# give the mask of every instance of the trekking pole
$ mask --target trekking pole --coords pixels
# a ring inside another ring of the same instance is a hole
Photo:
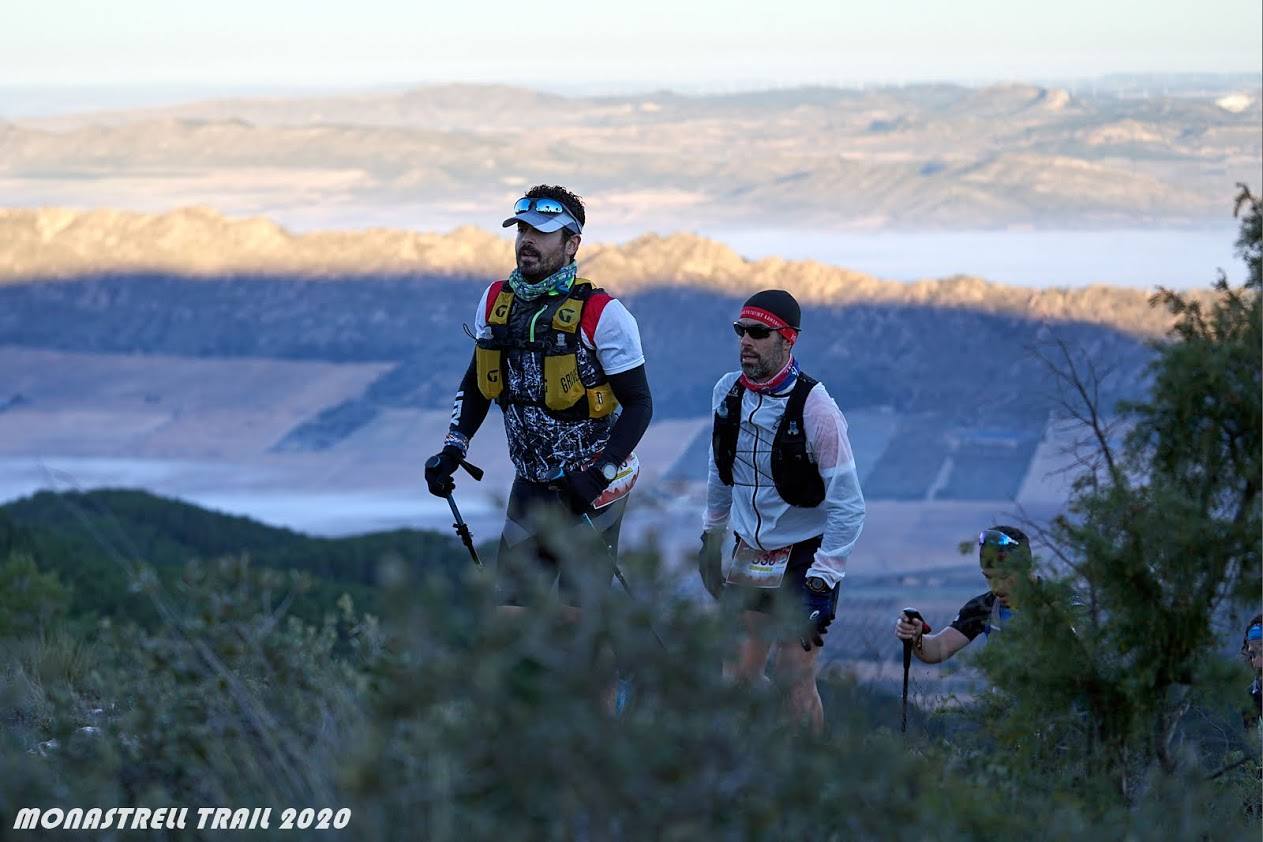
[[[906,734],[907,722],[908,687],[910,666],[912,655],[912,640],[903,640],[903,647],[902,707],[901,726],[901,732]],[[904,616],[910,620],[924,620],[917,610],[910,608],[905,608],[902,612]]]
[[[455,520],[453,525],[458,536],[471,555],[473,561],[479,568],[483,566],[477,554],[469,528],[463,519],[455,502],[453,494],[449,491],[445,496]],[[458,464],[476,481],[481,481],[484,475],[483,470],[462,458]],[[440,456],[435,456],[427,460],[426,467],[437,467],[440,461]]]
[[[482,566],[474,545],[471,532],[461,516],[452,494],[449,492],[445,497],[455,519],[454,527],[463,544],[468,550],[474,563],[478,566]]]
[[[598,537],[605,549],[613,569],[615,576],[633,603],[639,605],[639,601],[636,597],[620,568],[612,548],[605,541],[603,536],[587,513],[583,513],[582,518]],[[665,643],[654,627],[651,621],[647,619],[646,623],[655,639],[664,651],[669,651]]]

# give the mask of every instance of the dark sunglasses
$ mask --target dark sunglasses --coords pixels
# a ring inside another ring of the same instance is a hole
[[[978,542],[979,546],[990,545],[1002,547],[1020,546],[1021,542],[1002,532],[995,530],[985,530],[979,533]]]
[[[748,334],[752,338],[756,340],[766,339],[771,333],[780,331],[783,328],[773,328],[761,325],[747,325],[734,321],[733,326],[734,331],[738,337],[743,337]]]
[[[513,213],[518,214],[533,210],[537,212],[551,215],[560,214],[569,214],[567,208],[561,203],[556,200],[548,198],[521,198],[515,204]]]

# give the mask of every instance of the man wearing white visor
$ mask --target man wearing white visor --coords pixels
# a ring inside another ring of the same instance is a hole
[[[622,515],[638,469],[633,451],[650,422],[652,407],[637,322],[619,301],[579,276],[576,258],[586,217],[581,198],[561,186],[539,185],[520,198],[503,227],[516,226],[516,267],[506,280],[494,282],[485,290],[474,314],[475,350],[456,396],[450,426],[441,452],[427,462],[426,482],[436,496],[451,494],[454,474],[493,402],[501,407],[510,457],[516,469],[499,551],[499,597],[504,606],[521,606],[530,580],[558,585],[563,601],[577,606],[580,585],[562,569],[558,554],[539,539],[550,515],[567,525],[570,534],[598,532],[611,553],[616,551]],[[594,579],[609,582],[612,570],[608,556],[592,559]]]

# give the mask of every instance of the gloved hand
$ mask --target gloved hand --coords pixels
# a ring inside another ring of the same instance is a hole
[[[719,601],[724,584],[722,568],[722,547],[725,537],[725,532],[721,530],[705,532],[701,535],[702,546],[697,556],[698,571],[706,590],[715,599]]]
[[[463,454],[457,447],[448,444],[437,454],[426,461],[424,475],[430,493],[439,497],[446,497],[454,490],[455,484],[452,477],[460,464]]]
[[[593,466],[581,471],[565,472],[562,477],[563,485],[563,494],[571,509],[577,516],[590,512],[592,502],[608,487],[609,483],[602,475],[598,467]]]
[[[812,589],[812,579],[823,585],[823,580],[818,577],[808,576],[808,581],[803,590],[806,618],[804,632],[799,641],[805,651],[810,651],[812,647],[824,647],[823,636],[827,633],[827,629],[835,617],[834,596],[837,586],[821,590]]]

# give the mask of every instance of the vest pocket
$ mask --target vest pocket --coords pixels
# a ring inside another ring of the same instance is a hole
[[[572,354],[556,355],[544,355],[544,400],[546,408],[556,411],[570,409],[585,393],[585,388],[580,378],[576,356]]]
[[[475,348],[475,357],[477,377],[479,390],[485,398],[492,400],[497,399],[503,391],[503,376],[501,366],[501,354],[499,350],[484,348],[480,346]]]
[[[611,413],[617,405],[617,401],[609,384],[604,383],[597,386],[586,389],[589,417],[594,419],[604,417]]]

